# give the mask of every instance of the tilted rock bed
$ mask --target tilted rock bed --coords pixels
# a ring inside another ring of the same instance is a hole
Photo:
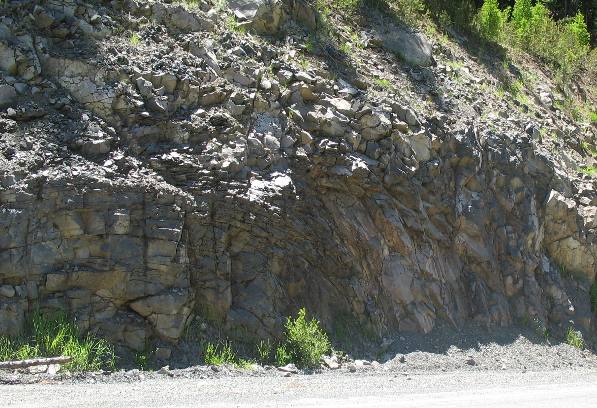
[[[457,328],[470,323],[485,327],[508,326],[521,321],[536,321],[561,333],[572,323],[589,335],[595,328],[588,292],[597,269],[595,180],[576,171],[586,158],[579,141],[595,142],[595,129],[579,126],[541,100],[528,115],[483,89],[493,79],[486,69],[454,48],[429,43],[422,34],[412,33],[411,50],[396,50],[371,30],[371,45],[365,49],[369,64],[348,75],[317,58],[301,64],[300,42],[315,14],[306,5],[276,3],[274,11],[249,13],[247,23],[267,36],[228,31],[226,13],[205,2],[198,9],[157,1],[102,1],[54,0],[42,4],[32,1],[7,2],[0,18],[0,183],[0,334],[16,335],[23,330],[27,313],[34,308],[69,311],[83,330],[92,330],[139,352],[152,340],[176,344],[194,318],[208,320],[231,336],[277,337],[287,317],[303,305],[333,334],[344,328],[354,340],[366,334],[382,337],[398,331],[429,333],[439,321]],[[456,55],[469,65],[458,82],[445,62]],[[377,88],[372,79],[382,71],[392,75],[394,90]],[[415,67],[399,61],[391,52],[413,52]],[[552,131],[562,137],[556,141],[543,135]]]

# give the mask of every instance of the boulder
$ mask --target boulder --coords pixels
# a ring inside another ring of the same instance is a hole
[[[383,48],[395,53],[408,63],[418,66],[428,66],[432,64],[432,48],[430,43],[424,34],[412,31],[408,28],[392,24],[384,24],[382,31],[377,32],[378,38],[378,42],[380,42]]]

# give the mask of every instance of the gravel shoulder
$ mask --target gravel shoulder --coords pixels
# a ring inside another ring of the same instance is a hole
[[[227,407],[314,406],[379,407],[389,406],[422,407],[436,406],[447,407],[506,407],[515,405],[519,407],[557,407],[561,406],[592,407],[597,397],[597,370],[569,370],[529,372],[511,371],[461,372],[430,374],[403,374],[395,373],[375,374],[327,372],[313,375],[254,377],[247,376],[226,378],[187,379],[162,377],[138,382],[134,384],[122,383],[109,384],[93,383],[13,385],[2,387],[3,406],[8,407],[108,407],[192,407],[200,406]]]

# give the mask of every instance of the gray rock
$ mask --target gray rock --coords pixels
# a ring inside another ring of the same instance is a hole
[[[5,72],[10,75],[17,75],[18,71],[17,70],[16,56],[14,50],[4,43],[0,41],[0,68]]]
[[[0,287],[0,296],[11,298],[15,296],[15,288],[14,290],[13,286],[7,285],[3,285],[1,286]]]
[[[266,34],[276,34],[279,30],[285,19],[285,15],[283,5],[280,0],[229,0],[228,6],[239,20],[249,22],[256,31]]]

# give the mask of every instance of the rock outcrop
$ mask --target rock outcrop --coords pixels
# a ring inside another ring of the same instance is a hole
[[[458,327],[472,322],[489,327],[536,319],[557,329],[574,319],[588,331],[594,326],[588,307],[588,291],[597,271],[595,180],[566,166],[562,155],[584,160],[574,148],[581,136],[594,144],[594,129],[582,128],[544,108],[534,118],[510,107],[481,89],[490,76],[474,62],[458,83],[442,61],[453,53],[435,46],[437,64],[410,76],[395,76],[402,90],[376,89],[366,76],[334,75],[316,58],[308,68],[297,62],[296,51],[284,43],[264,41],[252,35],[227,31],[224,12],[203,3],[198,9],[156,1],[116,0],[110,3],[56,0],[40,4],[27,1],[0,6],[0,108],[0,334],[16,335],[22,330],[27,312],[35,308],[68,310],[83,330],[93,330],[140,351],[151,337],[176,343],[189,322],[197,315],[232,332],[264,337],[279,335],[286,316],[305,305],[332,333],[338,321],[348,322],[356,337],[366,331],[381,335],[398,331],[430,332],[440,322]],[[257,31],[297,36],[296,9],[279,2],[255,2],[235,13],[256,23]],[[428,40],[403,41],[397,32],[381,43],[391,48],[397,43],[408,45],[408,54],[419,66],[432,64]],[[567,141],[542,140],[536,129],[566,129]],[[370,69],[374,70],[378,49],[367,48]],[[425,104],[431,85],[436,101]]]

